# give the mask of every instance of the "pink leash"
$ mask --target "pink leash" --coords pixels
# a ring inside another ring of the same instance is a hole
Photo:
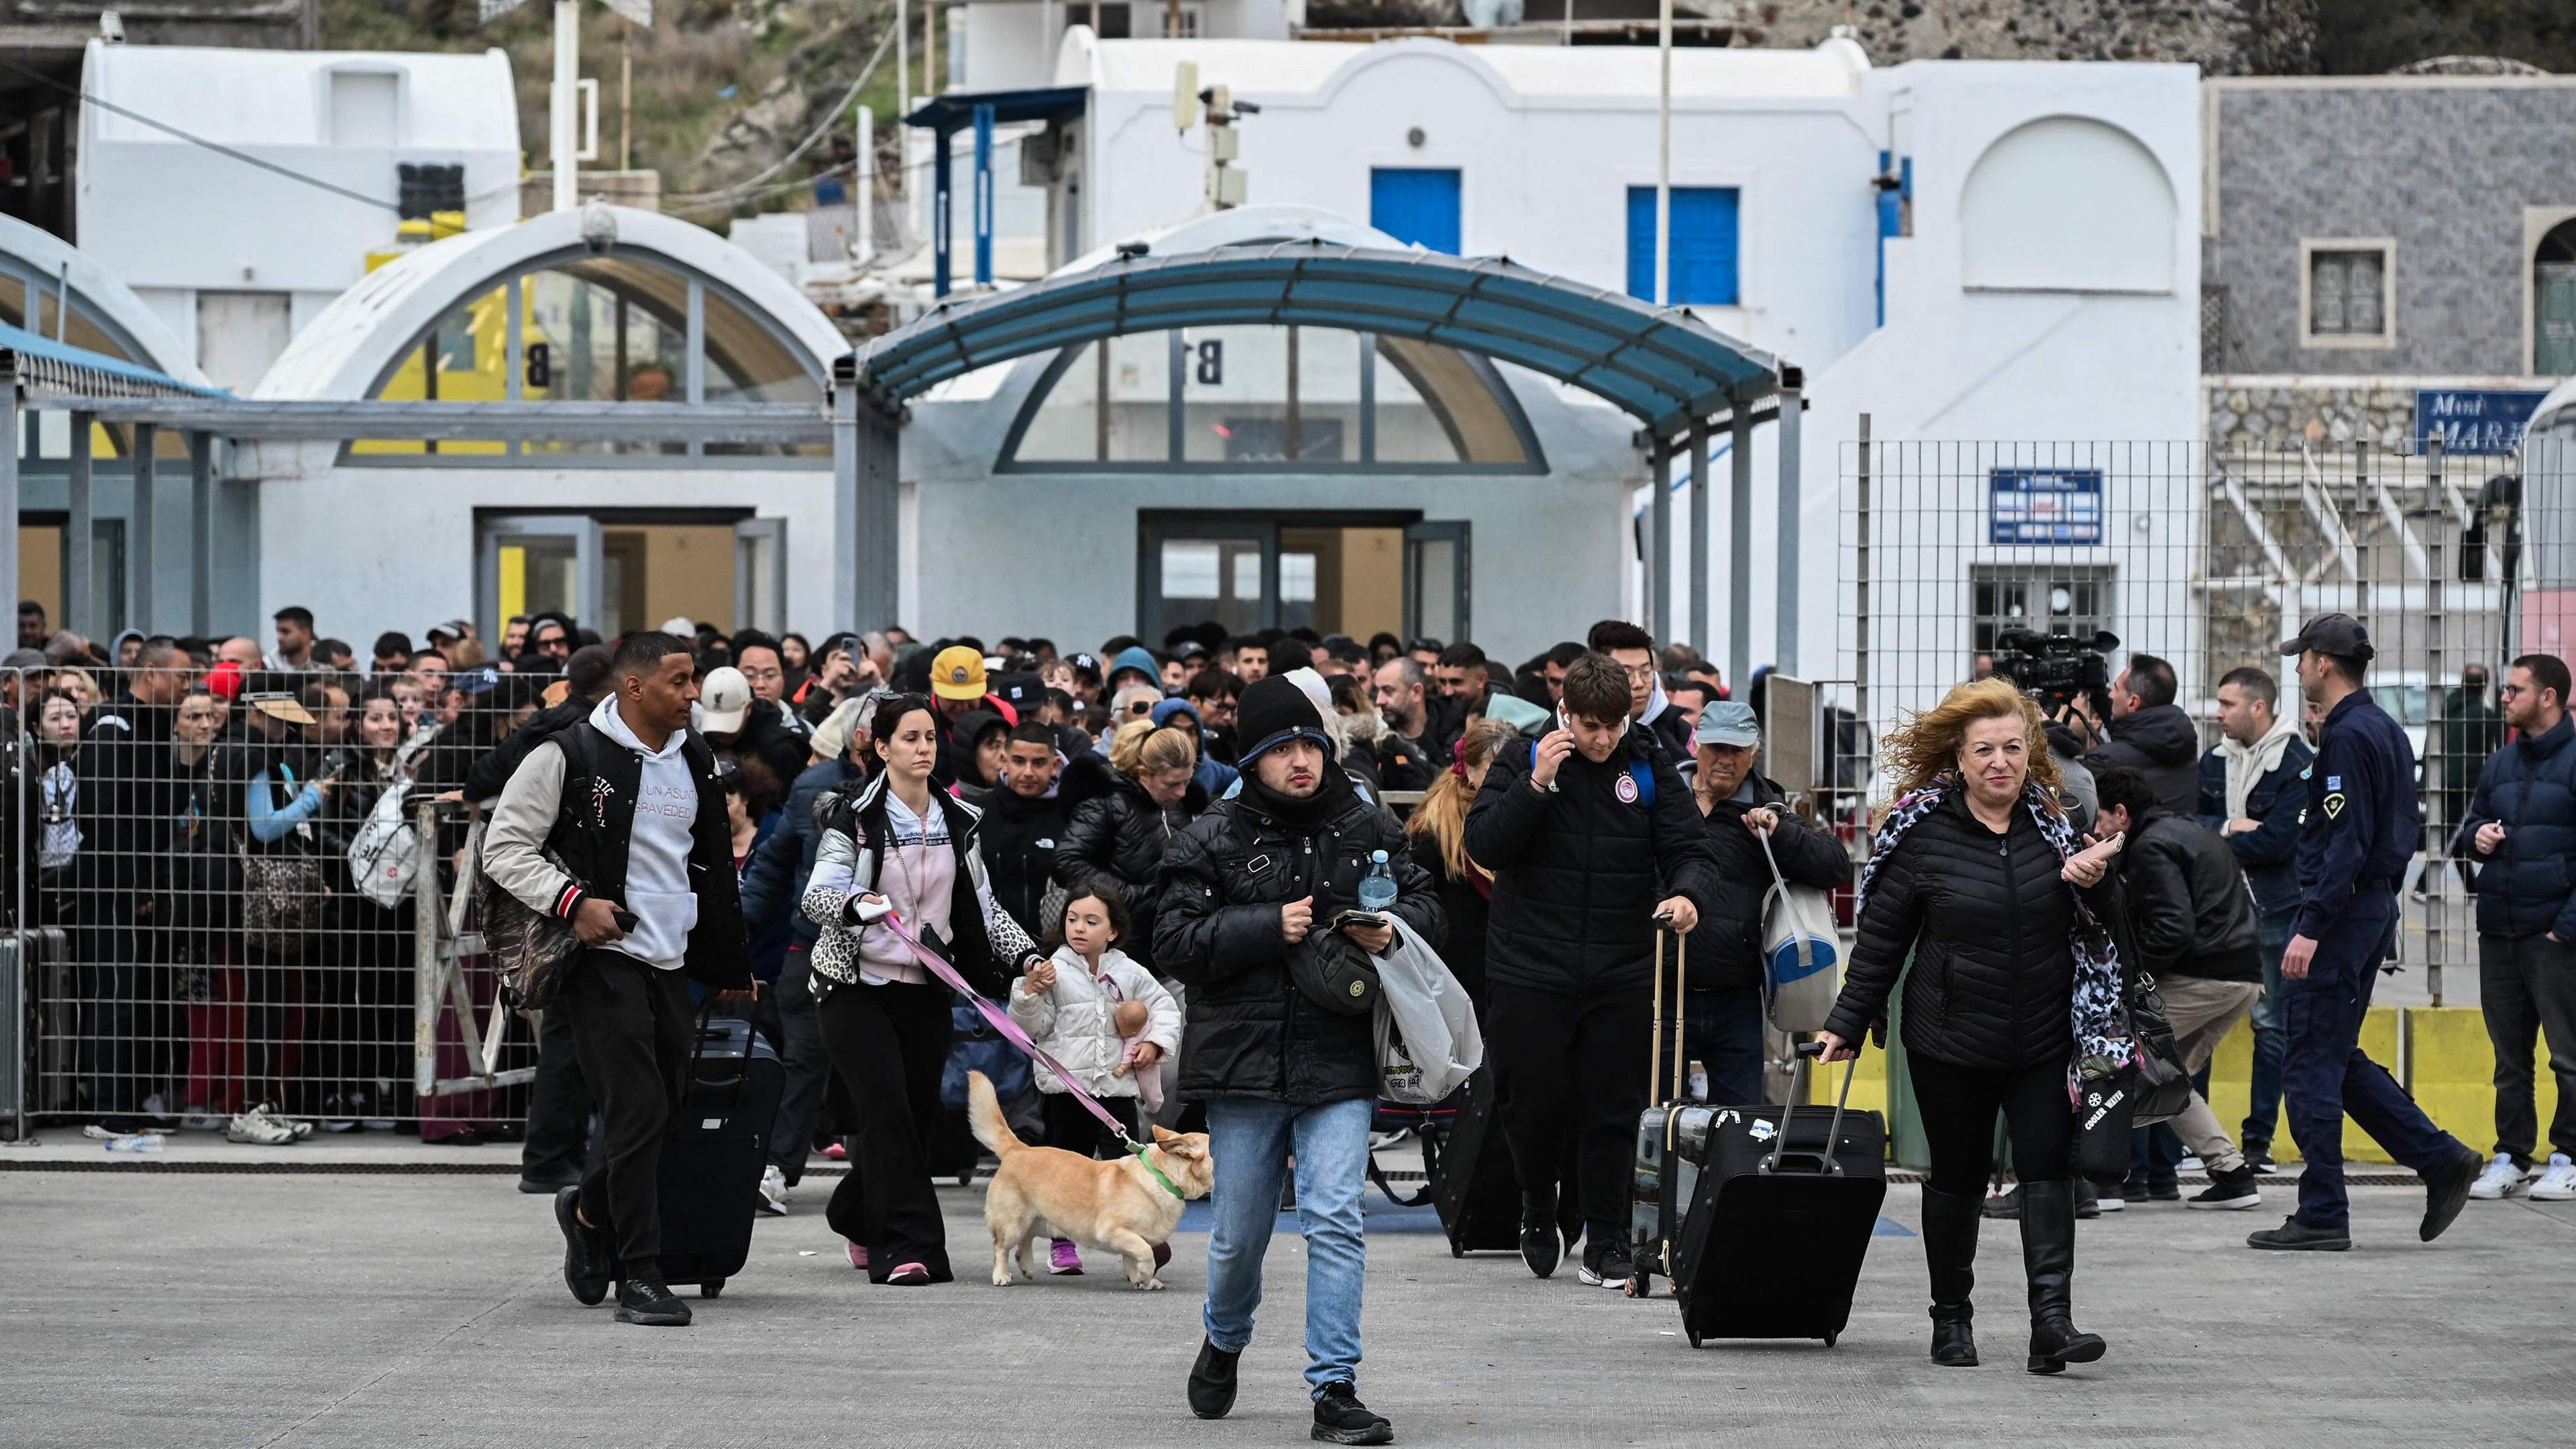
[[[1110,1112],[1085,1090],[1072,1073],[1039,1047],[1004,1010],[970,987],[952,965],[920,944],[891,910],[874,924],[889,928],[940,982],[965,997],[989,1025],[1006,1041],[1055,1074],[1073,1096],[1132,1152],[1142,1154],[1143,1148]]]

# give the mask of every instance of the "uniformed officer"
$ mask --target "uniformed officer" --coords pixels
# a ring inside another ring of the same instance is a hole
[[[2404,733],[2364,686],[2364,673],[2375,652],[2362,625],[2340,611],[2314,618],[2281,651],[2298,657],[2297,678],[2309,701],[2324,712],[2295,862],[2303,899],[2282,962],[2281,1020],[2287,1040],[2283,1085],[2290,1130],[2304,1160],[2297,1210],[2279,1228],[2253,1233],[2247,1241],[2254,1248],[2341,1251],[2351,1246],[2341,1149],[2346,1112],[2396,1161],[2419,1172],[2429,1198],[2419,1237],[2431,1242],[2456,1218],[2483,1163],[2478,1154],[2434,1125],[2387,1071],[2363,1053],[2357,1040],[2381,962],[2392,953],[2398,916],[2396,888],[2420,838],[2412,749]]]

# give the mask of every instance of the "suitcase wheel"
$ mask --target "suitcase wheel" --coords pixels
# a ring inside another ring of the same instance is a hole
[[[1643,1298],[1651,1296],[1651,1278],[1640,1271],[1623,1284],[1623,1295],[1629,1298]]]
[[[719,1278],[705,1281],[698,1286],[702,1299],[714,1299],[719,1298],[727,1280]]]
[[[1835,1346],[1838,1338],[1838,1333],[1828,1332],[1822,1336],[1822,1342],[1828,1348]]]
[[[1454,1241],[1451,1245],[1450,1250],[1454,1259],[1463,1259],[1465,1251],[1465,1249]]]
[[[1694,1350],[1702,1348],[1702,1335],[1695,1329],[1686,1330],[1689,1343]]]

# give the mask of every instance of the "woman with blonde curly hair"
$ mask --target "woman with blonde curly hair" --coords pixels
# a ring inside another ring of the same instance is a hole
[[[1207,791],[1195,781],[1198,742],[1196,729],[1157,725],[1138,718],[1121,725],[1112,740],[1104,771],[1092,755],[1070,767],[1059,793],[1070,813],[1052,859],[1054,880],[1071,892],[1097,874],[1107,877],[1127,903],[1135,928],[1120,942],[1120,949],[1150,969],[1156,881],[1166,843],[1208,807]]]
[[[2102,921],[2117,901],[2108,866],[2120,840],[2080,844],[2066,818],[2038,707],[2003,679],[1958,685],[1933,709],[1914,716],[1886,742],[1886,765],[1900,786],[1863,875],[1858,938],[1841,995],[1820,1040],[1828,1061],[1853,1057],[1904,974],[1903,1042],[1931,1156],[1922,1232],[1931,1276],[1932,1359],[1943,1366],[1976,1365],[1970,1300],[1982,1195],[1992,1167],[1994,1120],[2003,1112],[2021,1185],[2021,1226],[2032,1323],[2028,1371],[2047,1374],[2103,1356],[2105,1342],[2071,1323],[2073,1091],[2083,1057],[2126,1058],[2118,961]]]

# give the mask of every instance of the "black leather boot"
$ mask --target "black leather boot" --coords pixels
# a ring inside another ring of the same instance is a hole
[[[2058,1373],[2069,1363],[2088,1363],[2103,1358],[2107,1345],[2099,1336],[2078,1331],[2071,1321],[2071,1285],[2074,1255],[2075,1221],[2071,1183],[2060,1181],[2024,1182],[2021,1225],[2032,1323],[2032,1338],[2026,1367],[2032,1373]]]
[[[1933,1332],[1929,1356],[1942,1366],[1977,1366],[1978,1360],[1971,1327],[1975,1256],[1983,1203],[1978,1198],[1942,1192],[1927,1186],[1923,1190],[1923,1237],[1931,1284]]]

